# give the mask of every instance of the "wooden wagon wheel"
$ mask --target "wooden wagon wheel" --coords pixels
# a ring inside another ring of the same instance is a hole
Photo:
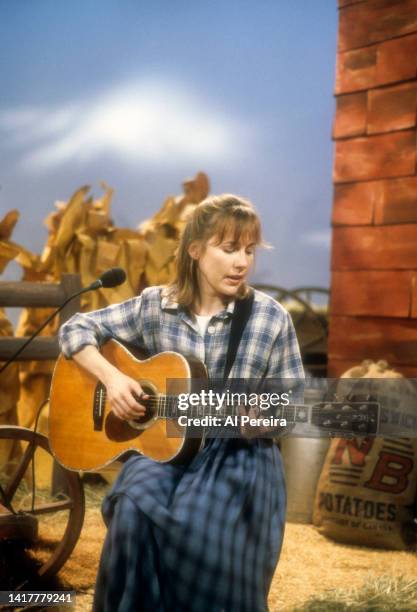
[[[259,290],[269,294],[275,299],[280,302],[292,301],[298,304],[302,308],[298,311],[292,312],[291,315],[296,331],[308,317],[314,321],[318,331],[314,337],[305,342],[300,342],[300,348],[302,353],[304,353],[313,346],[327,338],[327,326],[320,316],[312,307],[307,300],[299,294],[308,291],[321,291],[320,288],[311,287],[307,288],[301,287],[294,290],[290,290],[277,286],[265,284],[257,284],[253,286]],[[327,290],[322,291],[327,293]]]
[[[321,287],[315,286],[301,286],[292,289],[292,292],[307,300],[311,304],[313,294],[317,294],[325,297],[327,303],[329,300],[330,292],[328,288]]]
[[[302,286],[291,289],[293,294],[303,301],[311,305],[314,296],[318,296],[325,299],[326,307],[326,312],[315,310],[313,309],[316,319],[320,324],[322,333],[317,341],[318,342],[327,339],[328,333],[328,323],[327,308],[329,301],[330,291],[326,288],[314,286]]]
[[[27,484],[24,484],[25,475],[30,477],[30,469],[31,463],[39,452],[52,456],[47,437],[26,428],[15,426],[0,426],[0,440],[14,440],[20,444],[22,452],[17,464],[1,470],[1,485],[6,499],[0,499],[4,505],[19,512],[17,516],[12,513],[0,515],[6,524],[9,516],[9,523],[13,523],[13,519],[19,522],[20,513],[25,517],[35,517],[37,522],[50,519],[46,534],[50,536],[56,526],[58,514],[67,511],[67,522],[61,539],[55,543],[47,542],[47,550],[52,548],[52,552],[48,552],[47,558],[42,558],[36,570],[36,578],[44,580],[48,579],[55,575],[63,565],[73,550],[80,534],[84,518],[85,504],[83,486],[77,473],[60,468],[66,491],[65,495],[53,496],[50,492],[47,500],[37,504],[36,498],[41,494],[37,492],[33,503]],[[31,545],[31,551],[38,558],[37,552],[42,545],[42,529],[39,528],[39,537]],[[26,491],[26,495],[22,495],[22,489]],[[0,521],[0,538],[1,536],[1,519]]]

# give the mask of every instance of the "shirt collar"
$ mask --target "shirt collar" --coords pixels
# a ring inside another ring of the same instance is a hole
[[[161,306],[162,310],[173,310],[177,311],[179,309],[179,305],[178,303],[175,299],[172,294],[167,294],[166,290],[162,288],[161,297]]]
[[[162,310],[171,311],[183,311],[183,310],[175,299],[175,297],[171,294],[167,294],[163,288],[161,295],[161,306]],[[220,319],[226,319],[232,316],[235,306],[235,300],[232,300],[223,310],[217,313],[214,317]]]
[[[216,317],[224,319],[232,316],[234,311],[236,301],[232,299],[232,301],[228,303],[227,307],[216,315]]]

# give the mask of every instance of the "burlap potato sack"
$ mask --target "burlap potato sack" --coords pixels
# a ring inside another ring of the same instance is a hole
[[[392,435],[392,437],[373,437],[335,438],[330,445],[317,486],[313,514],[313,524],[318,527],[319,532],[340,542],[400,550],[411,550],[416,548],[417,536],[417,525],[414,520],[417,485],[417,437],[401,437]],[[381,377],[391,378],[398,383],[398,373],[389,370],[384,361],[374,364],[368,361],[363,364],[361,375],[365,378],[369,375],[374,378]],[[389,387],[391,381],[387,381],[388,387],[388,397],[392,398]],[[358,376],[357,369],[353,375]],[[406,387],[408,382],[403,379]],[[415,403],[411,408],[416,409]]]

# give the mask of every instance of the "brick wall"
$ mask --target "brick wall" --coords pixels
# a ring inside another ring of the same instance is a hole
[[[417,0],[339,0],[339,32],[336,79],[336,112],[333,131],[335,141],[332,258],[329,352],[329,376],[336,376],[365,358],[384,359],[407,376],[417,377],[417,170],[416,166],[417,66]]]

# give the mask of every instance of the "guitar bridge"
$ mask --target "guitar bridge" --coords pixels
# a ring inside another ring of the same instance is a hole
[[[103,429],[104,418],[106,398],[106,389],[104,385],[100,382],[98,382],[94,393],[93,414],[94,431],[102,431]]]

